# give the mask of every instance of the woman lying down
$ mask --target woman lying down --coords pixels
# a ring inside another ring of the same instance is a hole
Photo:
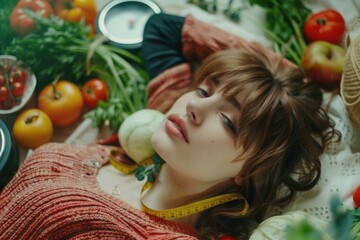
[[[336,116],[332,118],[321,108],[322,94],[316,85],[305,81],[302,71],[269,50],[199,21],[190,15],[185,18],[161,14],[152,16],[146,26],[144,34],[143,56],[152,80],[148,86],[149,108],[154,108],[164,113],[166,118],[152,136],[151,142],[158,158],[164,161],[153,183],[149,185],[146,180],[138,181],[133,174],[126,175],[119,172],[108,163],[110,151],[115,148],[96,145],[76,145],[52,143],[39,147],[24,163],[18,173],[0,194],[0,239],[217,239],[228,234],[236,239],[265,238],[257,229],[258,224],[273,214],[280,214],[286,211],[301,210],[315,217],[329,218],[327,198],[334,192],[341,196],[345,206],[353,207],[346,199],[359,182],[359,155],[351,154],[350,143],[356,143],[355,134],[349,125],[344,125],[344,120]],[[191,67],[197,62],[201,63],[194,75]],[[341,181],[330,179],[334,175],[343,177]]]

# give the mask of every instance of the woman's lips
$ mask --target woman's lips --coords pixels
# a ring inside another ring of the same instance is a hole
[[[166,121],[165,126],[166,132],[171,136],[189,143],[189,140],[187,130],[185,123],[179,116],[175,114],[171,114],[168,118],[168,121]]]

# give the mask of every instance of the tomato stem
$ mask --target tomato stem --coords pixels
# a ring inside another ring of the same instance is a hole
[[[52,84],[53,92],[53,99],[57,100],[61,98],[62,96],[60,92],[56,90],[56,84],[54,83]]]
[[[91,87],[87,87],[85,90],[88,95],[94,95],[94,92],[92,88]]]
[[[40,116],[37,114],[30,117],[27,117],[25,121],[26,124],[30,124],[36,120],[36,119]]]
[[[317,18],[317,23],[322,26],[326,24],[327,21],[323,18],[319,18],[318,20]]]

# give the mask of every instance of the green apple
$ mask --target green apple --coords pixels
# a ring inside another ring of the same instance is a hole
[[[343,48],[338,45],[334,44],[324,41],[316,41],[308,45],[303,54],[301,66],[302,66],[306,74],[311,80],[316,82],[322,87],[326,89],[330,89],[335,87],[339,87],[339,84],[342,76],[345,51]]]

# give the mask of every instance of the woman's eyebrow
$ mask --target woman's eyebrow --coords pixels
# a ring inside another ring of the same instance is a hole
[[[240,102],[234,97],[231,97],[226,100],[231,103],[236,109],[240,110],[240,106],[241,106]],[[206,82],[209,82],[207,83],[214,85],[212,86],[219,87],[217,86],[221,83],[220,82],[219,78],[215,77],[213,77],[209,79],[211,80]]]
[[[239,101],[235,97],[231,97],[226,100],[229,101],[236,109],[240,110],[241,105]]]
[[[220,80],[216,77],[213,77],[212,76],[211,81],[215,86],[218,86],[220,84]]]

